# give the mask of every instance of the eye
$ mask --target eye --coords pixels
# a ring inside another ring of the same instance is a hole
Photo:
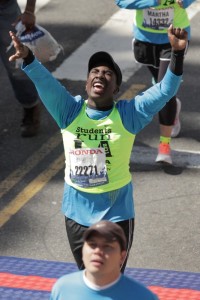
[[[105,244],[104,246],[104,250],[108,252],[109,250],[109,252],[113,250],[113,246],[110,244]]]
[[[105,72],[106,75],[111,76],[112,76],[113,72],[109,70]]]
[[[94,249],[98,246],[97,245],[95,242],[89,241],[87,242],[90,248]]]
[[[98,72],[98,70],[97,69],[93,69],[89,72],[92,74],[97,74]]]

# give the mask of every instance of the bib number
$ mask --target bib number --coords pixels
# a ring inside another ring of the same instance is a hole
[[[85,187],[85,188],[102,185],[108,183],[108,178],[106,164],[106,159],[105,152],[104,148],[77,148],[79,149],[74,149],[70,151],[69,155],[70,161],[70,177],[72,182],[81,187]]]
[[[173,8],[159,9],[149,8],[143,10],[143,27],[152,29],[157,30],[162,30],[167,28],[173,23],[174,15],[174,10]]]

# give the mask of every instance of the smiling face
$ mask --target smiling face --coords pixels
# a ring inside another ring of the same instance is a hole
[[[108,284],[112,282],[118,278],[120,274],[120,267],[124,260],[126,255],[126,251],[122,251],[120,245],[118,241],[107,241],[104,237],[97,233],[90,236],[84,243],[83,248],[83,260],[86,270],[86,277],[92,282],[98,285],[104,285]]]
[[[109,66],[100,64],[98,65],[97,65],[93,68],[89,72],[86,84],[86,89],[88,96],[88,105],[91,107],[96,108],[101,110],[103,108],[110,107],[113,103],[113,98],[116,93],[117,93],[119,89],[117,83],[116,75],[112,69]]]

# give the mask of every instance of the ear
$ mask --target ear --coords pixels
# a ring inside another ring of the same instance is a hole
[[[117,86],[113,92],[114,96],[115,95],[119,92],[119,87]]]
[[[125,260],[127,255],[127,251],[125,250],[124,249],[121,253],[121,259],[120,266],[122,266]]]

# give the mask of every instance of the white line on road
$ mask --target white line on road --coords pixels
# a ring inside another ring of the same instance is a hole
[[[134,11],[128,10],[120,10],[116,13],[95,33],[63,62],[61,66],[56,69],[53,75],[59,79],[82,80],[86,80],[87,72],[87,65],[89,58],[94,52],[103,50],[109,52],[115,59],[118,63],[122,71],[123,75],[123,80],[127,81],[130,76],[132,75],[134,70],[136,70],[138,65],[134,64],[134,59],[133,54],[131,51],[131,40],[132,22],[134,14]]]
[[[87,69],[87,63],[89,58],[94,52],[102,50],[109,52],[114,58],[118,63],[122,71],[123,75],[123,81],[126,82],[140,67],[140,65],[135,63],[133,54],[131,48],[132,24],[135,10],[129,10],[121,9],[116,13],[98,30],[83,44],[64,61],[52,74],[59,79],[79,80],[86,81]],[[194,17],[200,10],[200,2],[199,0],[194,3],[187,9],[188,13],[190,19]]]

